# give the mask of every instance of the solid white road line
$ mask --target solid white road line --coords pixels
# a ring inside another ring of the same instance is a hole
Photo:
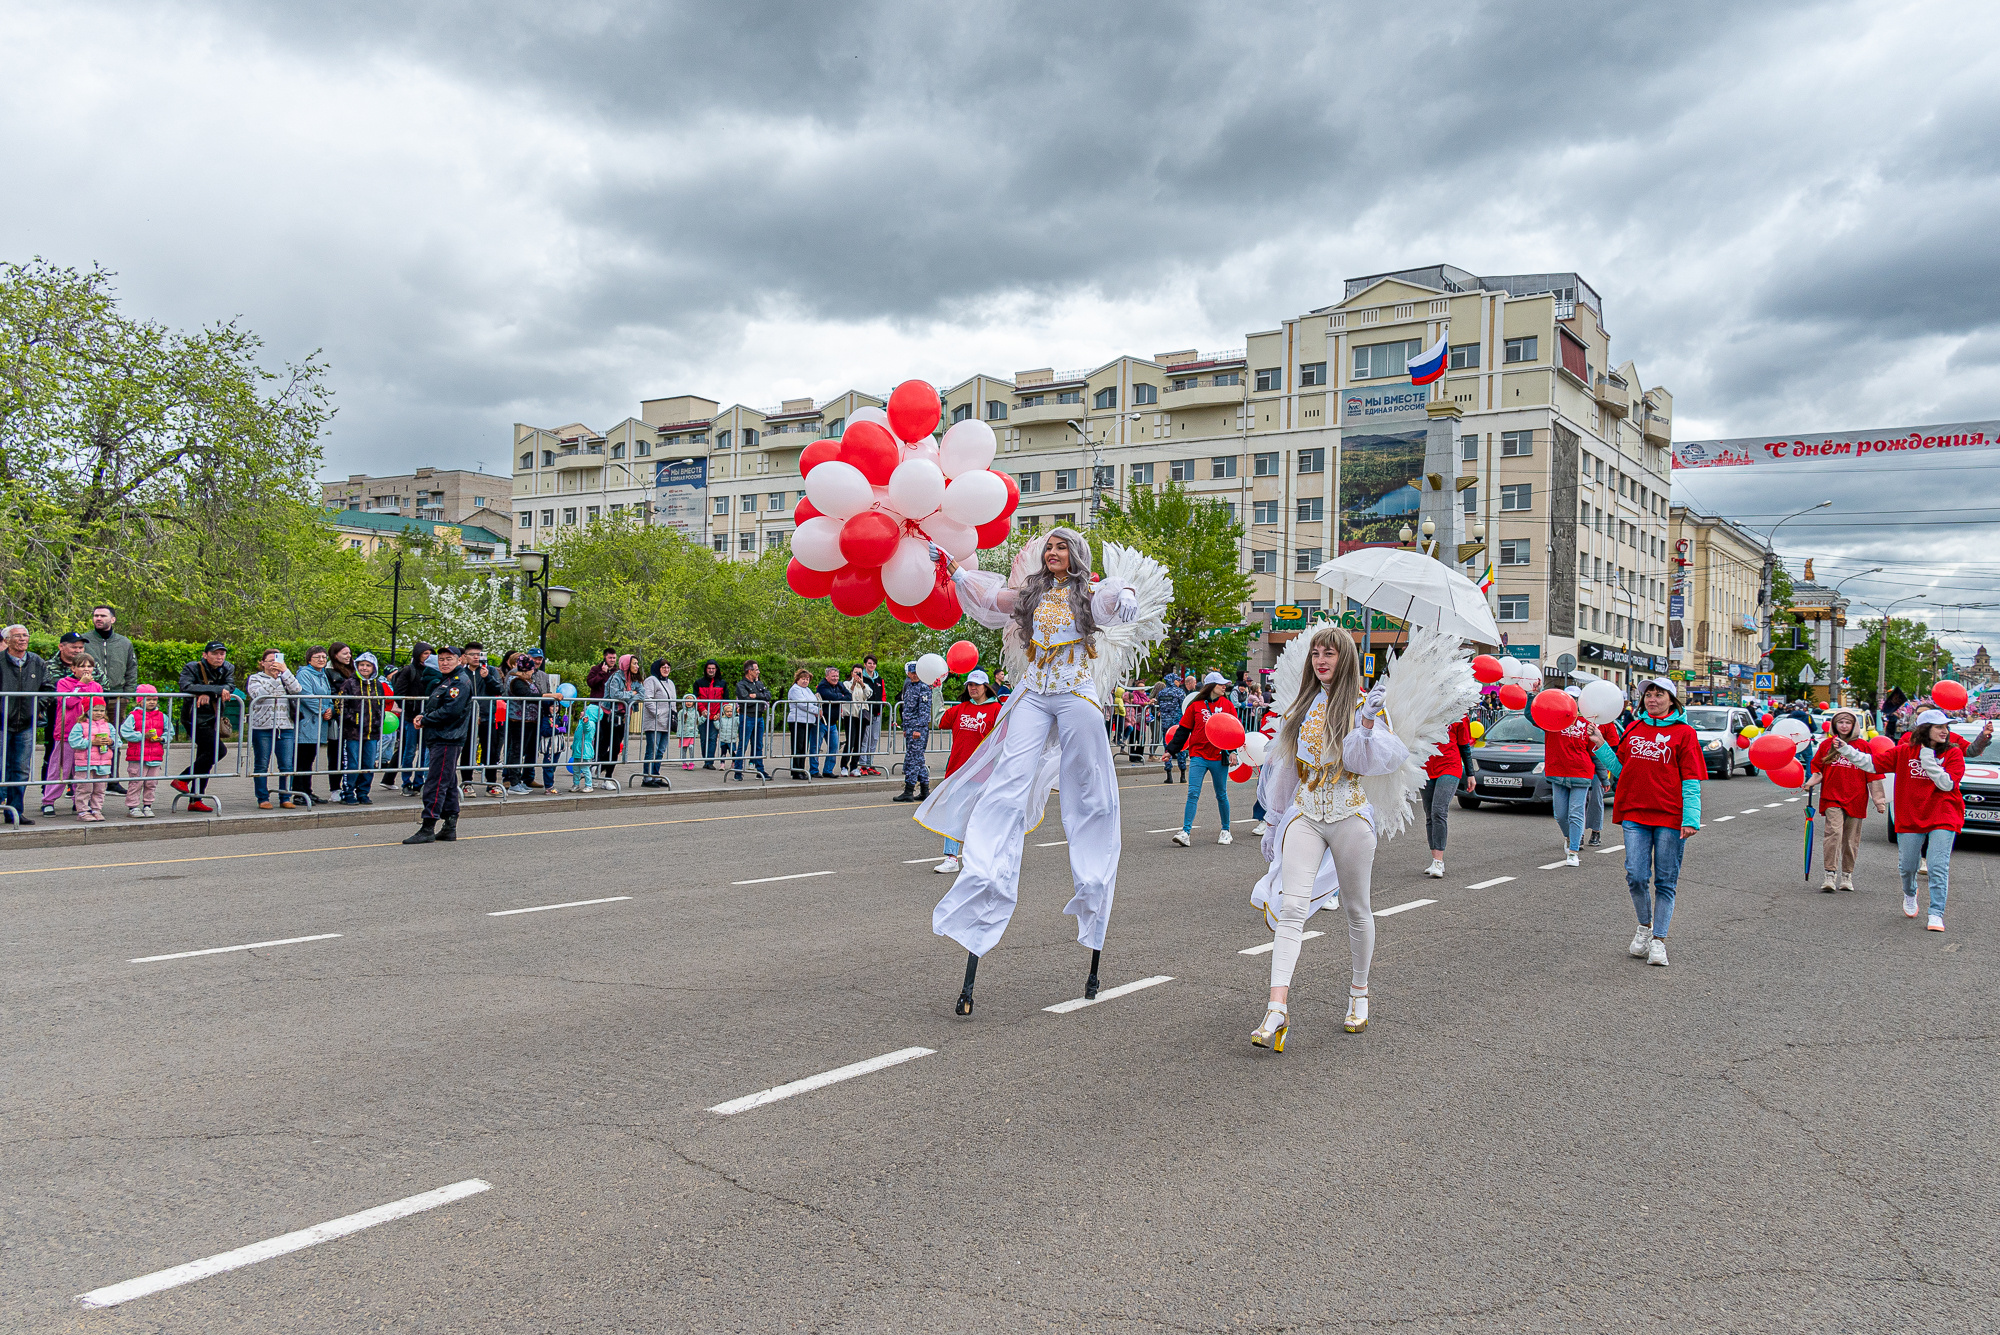
[[[489,1190],[489,1182],[471,1179],[243,1247],[92,1291],[78,1297],[85,1308],[104,1308],[331,1240],[395,1219],[425,1211]]]
[[[1041,848],[1063,846],[1069,842],[1068,840],[1050,841],[1034,845]]]
[[[1428,898],[1411,901],[1382,910],[1375,911],[1373,915],[1378,918],[1398,914],[1438,902]]]
[[[1625,845],[1621,844],[1603,847],[1597,850],[1599,854],[1609,854],[1623,851]]]
[[[508,916],[516,914],[533,913],[556,909],[630,900],[632,896],[616,896],[603,898],[500,911],[489,912],[486,916]]]
[[[1239,951],[1238,953],[1244,955],[1258,955],[1270,953],[1274,950],[1275,942],[1272,942]],[[1324,934],[1317,930],[1303,932],[1301,940],[1309,940],[1319,937]]]
[[[337,938],[344,934],[330,933],[302,937],[265,941],[233,946],[207,949],[131,959],[129,963],[155,962],[242,951],[291,944]]]
[[[1154,976],[1102,991],[1093,999],[1077,998],[1043,1008],[1048,1013],[1064,1014],[1111,1000],[1147,988],[1173,981],[1173,976]]]
[[[810,878],[834,874],[831,870],[750,879],[732,882],[732,886],[739,886]]]
[[[1471,890],[1477,890],[1489,888],[1517,879],[1511,876],[1501,876],[1464,887]]]
[[[903,860],[903,865],[931,864],[944,860],[943,856],[935,857]]]
[[[922,1047],[910,1047],[758,1092],[713,1106],[707,1110],[719,1115],[732,1115],[932,1054],[935,1050]]]

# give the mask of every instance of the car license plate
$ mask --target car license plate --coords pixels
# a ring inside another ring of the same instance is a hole
[[[1518,788],[1522,782],[1519,777],[1511,776],[1487,775],[1483,774],[1478,777],[1478,787],[1511,787]],[[1989,814],[1981,812],[1982,816]]]
[[[1966,818],[1969,821],[1988,823],[2000,823],[2000,810],[1967,809]]]

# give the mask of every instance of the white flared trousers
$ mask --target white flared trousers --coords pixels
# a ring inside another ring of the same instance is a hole
[[[1370,880],[1377,836],[1368,821],[1356,815],[1327,824],[1304,814],[1296,814],[1284,831],[1280,865],[1283,891],[1272,957],[1270,986],[1289,986],[1300,951],[1316,874],[1326,853],[1331,852],[1338,878],[1340,908],[1347,918],[1353,988],[1366,989],[1375,938],[1375,928],[1370,900]]]
[[[1075,891],[1064,912],[1078,917],[1078,942],[1094,951],[1103,947],[1121,850],[1120,807],[1111,751],[1099,707],[1082,697],[1029,692],[1014,708],[1001,753],[967,820],[961,871],[933,913],[933,929],[981,957],[1000,940],[1017,902],[1023,845],[1036,777],[1052,727],[1060,744],[1059,797]]]

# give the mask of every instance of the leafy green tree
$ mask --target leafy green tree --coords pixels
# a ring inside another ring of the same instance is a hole
[[[1241,568],[1240,551],[1244,530],[1225,503],[1193,496],[1177,483],[1158,488],[1134,487],[1126,504],[1110,502],[1104,506],[1095,536],[1133,547],[1166,565],[1174,584],[1174,598],[1166,618],[1167,636],[1153,651],[1152,662],[1233,672],[1256,629],[1242,625],[1241,608],[1249,599],[1255,583]]]
[[[1889,621],[1887,668],[1883,694],[1891,687],[1899,687],[1912,698],[1925,694],[1941,669],[1951,663],[1951,655],[1931,636],[1926,623],[1898,617]],[[1859,641],[1846,647],[1847,672],[1856,700],[1874,700],[1882,648],[1882,620],[1863,621],[1863,634]]]

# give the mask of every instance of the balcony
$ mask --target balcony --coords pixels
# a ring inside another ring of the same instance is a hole
[[[1672,440],[1671,427],[1671,418],[1648,411],[1645,417],[1643,428],[1645,438],[1648,443],[1663,446],[1670,445]]]
[[[554,466],[557,471],[601,468],[606,460],[601,446],[587,450],[575,450],[565,451],[557,455]]]
[[[1183,411],[1194,408],[1242,404],[1245,393],[1243,384],[1227,385],[1216,385],[1211,377],[1202,377],[1196,385],[1181,389],[1168,388],[1162,391],[1158,409],[1172,411]]]
[[[1621,419],[1627,417],[1631,411],[1630,387],[1617,374],[1599,374],[1595,377],[1594,398],[1600,408],[1610,415]]]

